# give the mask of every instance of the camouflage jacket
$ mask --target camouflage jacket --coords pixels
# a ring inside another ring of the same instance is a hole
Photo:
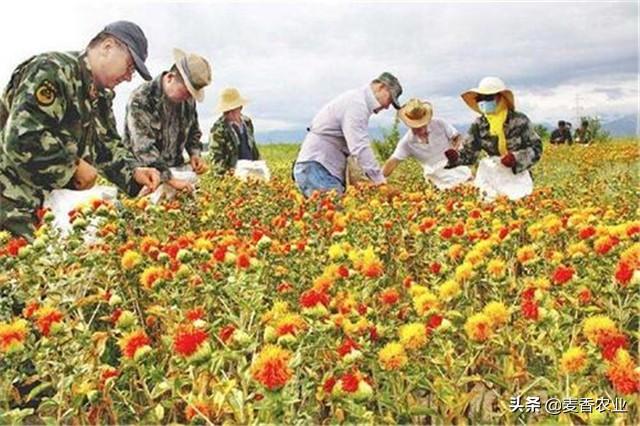
[[[127,106],[123,141],[139,161],[146,166],[153,167],[161,171],[161,179],[166,182],[171,176],[170,167],[178,167],[184,164],[183,152],[185,148],[190,156],[201,154],[202,144],[200,140],[202,133],[199,126],[195,100],[191,99],[178,103],[174,103],[167,98],[162,87],[162,80],[164,73],[140,86],[132,93]]]
[[[239,152],[240,140],[237,134],[229,123],[225,119],[223,114],[214,124],[211,129],[209,139],[209,150],[211,154],[214,171],[219,174],[223,174],[230,169],[234,168],[238,160]],[[255,160],[261,159],[259,154],[254,135],[254,128],[250,118],[243,115],[242,119],[246,127],[249,147]]]
[[[82,158],[92,164],[108,179],[130,195],[138,194],[140,187],[132,178],[133,169],[139,165],[124,146],[117,131],[112,109],[113,91],[106,89],[98,89],[94,83],[85,52],[52,52],[37,55],[20,64],[14,72],[3,94],[0,109],[0,186],[4,197],[25,210],[33,210],[41,205],[46,191],[67,186],[75,173],[77,161]]]
[[[542,141],[534,130],[530,121],[526,115],[517,111],[509,110],[504,126],[504,130],[508,149],[515,157],[516,163],[512,170],[514,174],[530,169],[540,158],[542,153]],[[489,123],[485,116],[480,116],[471,126],[466,137],[457,162],[449,165],[469,165],[477,163],[479,152],[483,149],[489,156],[500,156],[498,148],[498,137],[490,134]]]
[[[584,130],[581,128],[577,128],[574,133],[574,139],[576,143],[588,144],[588,143],[592,142],[593,136],[591,130],[588,129]]]

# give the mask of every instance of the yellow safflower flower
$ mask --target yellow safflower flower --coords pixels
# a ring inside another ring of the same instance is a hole
[[[437,297],[433,293],[427,292],[419,295],[413,298],[414,307],[417,313],[421,316],[427,313],[429,310],[437,308],[439,304]]]
[[[134,268],[142,261],[142,256],[138,252],[131,250],[126,250],[121,259],[121,265],[124,270],[130,270]]]
[[[467,280],[472,277],[473,273],[473,266],[466,262],[457,267],[455,271],[455,279],[460,282],[463,282]]]
[[[448,300],[452,299],[458,296],[461,292],[461,288],[458,282],[454,280],[448,280],[439,287],[439,295],[441,299]]]
[[[572,373],[576,373],[582,371],[585,367],[587,363],[587,356],[586,352],[582,349],[578,347],[572,347],[564,352],[560,360],[560,371],[566,374]]]
[[[418,349],[424,346],[427,341],[427,337],[425,325],[421,323],[412,323],[401,326],[399,330],[399,335],[400,341],[405,348],[410,350],[414,349]]]
[[[504,277],[506,273],[506,262],[501,259],[492,259],[488,264],[486,269],[488,273],[492,278],[496,279],[500,279]]]
[[[586,336],[590,343],[594,344],[598,343],[600,335],[604,332],[612,331],[616,331],[617,327],[615,323],[608,317],[603,315],[597,315],[586,319],[583,326],[583,332],[585,336]]]
[[[465,331],[470,339],[479,342],[487,340],[491,335],[491,319],[486,314],[482,313],[477,313],[468,318],[464,326]]]
[[[500,302],[495,301],[491,302],[484,307],[483,312],[490,320],[492,326],[495,327],[503,325],[507,323],[509,319],[509,312],[507,308],[504,304]]]
[[[403,345],[397,342],[392,342],[385,345],[379,352],[378,357],[380,363],[383,369],[388,371],[401,369],[407,364],[408,360]]]

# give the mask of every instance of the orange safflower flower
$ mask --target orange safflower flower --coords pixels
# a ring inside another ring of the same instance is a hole
[[[197,400],[185,406],[185,412],[184,412],[186,420],[190,423],[197,415],[204,419],[211,419],[211,409],[210,405],[207,401],[201,400]]]
[[[382,262],[378,260],[363,263],[362,272],[366,277],[373,278],[381,277],[384,271],[383,267]]]
[[[45,336],[49,336],[52,326],[56,325],[62,320],[63,316],[61,312],[54,308],[50,307],[42,307],[35,312],[36,321],[36,325],[40,332]]]
[[[10,323],[0,323],[0,351],[5,353],[17,351],[23,347],[27,334],[27,322],[23,319],[17,319]]]
[[[606,374],[608,378],[617,392],[624,395],[630,395],[640,391],[640,374],[629,352],[623,349],[619,349],[616,353],[616,355],[612,362],[609,363],[609,367]]]
[[[303,318],[296,314],[288,314],[290,313],[284,315],[278,319],[275,325],[276,332],[278,337],[290,334],[294,336],[306,329],[306,324]]]
[[[162,267],[158,266],[150,266],[141,273],[139,281],[142,286],[147,289],[151,289],[155,285],[158,280],[162,279],[166,279],[170,278],[171,274],[168,270]]]
[[[478,313],[468,318],[464,326],[465,331],[470,339],[479,342],[487,340],[492,334],[491,327],[491,319],[486,314],[482,313]]]
[[[121,350],[124,356],[129,359],[133,359],[140,355],[148,349],[151,342],[149,338],[143,330],[139,329],[127,334],[120,339],[119,344]]]
[[[397,289],[393,288],[387,288],[380,293],[379,298],[379,299],[382,304],[389,305],[393,305],[397,303],[400,297],[400,295]]]
[[[270,390],[275,390],[281,388],[289,381],[292,376],[292,371],[288,365],[292,357],[292,352],[275,345],[266,345],[258,355],[251,367],[251,374],[254,379]]]

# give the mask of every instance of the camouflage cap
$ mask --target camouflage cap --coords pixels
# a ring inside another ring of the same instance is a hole
[[[388,72],[383,72],[380,76],[373,80],[373,82],[380,83],[384,84],[389,90],[391,95],[393,107],[400,110],[401,106],[398,99],[402,93],[402,88],[398,80],[395,76]]]
[[[134,61],[135,67],[141,77],[149,82],[152,78],[144,62],[147,58],[147,51],[148,45],[146,37],[140,27],[133,22],[125,21],[117,21],[107,25],[102,32],[112,35],[126,45]]]

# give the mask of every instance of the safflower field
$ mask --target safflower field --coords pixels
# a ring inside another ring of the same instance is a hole
[[[589,146],[545,146],[542,162],[533,169],[536,191],[524,200],[483,204],[471,186],[440,193],[425,183],[417,166],[404,164],[391,180],[401,194],[368,187],[352,187],[342,200],[329,195],[303,200],[288,176],[297,146],[265,146],[261,149],[275,177],[270,183],[246,182],[206,175],[197,192],[155,206],[142,198],[111,204],[96,200],[72,212],[73,234],[59,240],[46,212],[34,243],[0,236],[0,422],[97,424],[164,423],[313,423],[438,424],[467,423],[638,424],[640,387],[639,348],[640,272],[639,153],[637,140],[617,140]],[[561,413],[513,409],[513,398],[555,398],[612,402],[592,410],[565,410]],[[97,239],[87,243],[82,236],[91,225],[97,227]],[[613,401],[625,401],[624,410],[614,410]]]

